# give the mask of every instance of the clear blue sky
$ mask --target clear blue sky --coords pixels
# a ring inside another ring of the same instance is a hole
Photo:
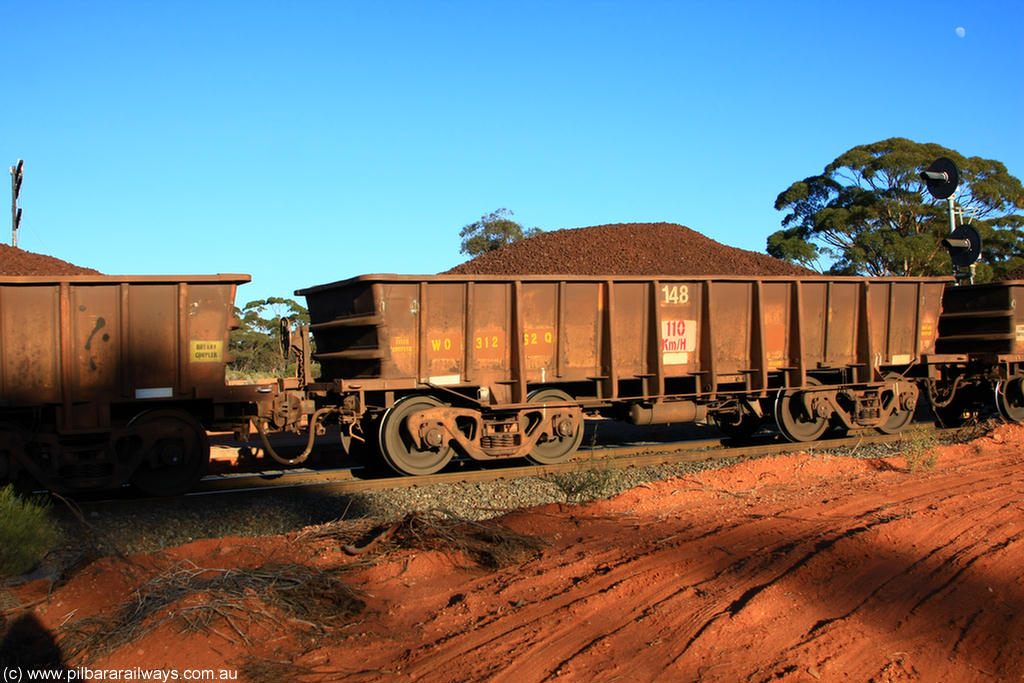
[[[19,246],[113,274],[249,272],[254,280],[239,291],[239,303],[370,272],[436,273],[461,262],[459,228],[503,206],[526,226],[550,230],[616,222],[667,221],[685,224],[723,243],[761,252],[783,216],[772,207],[777,194],[855,145],[901,136],[1004,162],[1012,174],[1024,179],[1024,3],[1019,0],[960,2],[409,2],[64,2],[0,0],[3,51],[0,164],[26,159]]]

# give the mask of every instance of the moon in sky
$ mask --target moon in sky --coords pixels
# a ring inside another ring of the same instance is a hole
[[[966,29],[963,27],[957,27],[955,30],[956,35],[961,38],[964,38],[966,33]]]

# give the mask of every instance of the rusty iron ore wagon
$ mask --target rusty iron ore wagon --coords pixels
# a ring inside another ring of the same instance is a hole
[[[321,378],[301,377],[295,390],[284,390],[261,409],[261,423],[282,430],[310,417],[310,438],[323,419],[341,422],[346,446],[360,439],[376,445],[392,468],[411,475],[441,470],[457,450],[477,460],[525,457],[542,464],[566,460],[581,445],[584,415],[611,417],[641,424],[693,422],[709,418],[731,434],[749,433],[770,418],[789,439],[805,442],[820,437],[829,426],[874,428],[895,433],[909,424],[919,395],[918,382],[929,377],[928,356],[934,356],[945,278],[745,277],[452,276],[367,275],[297,291],[307,299]]]
[[[109,488],[131,480],[147,493],[172,494],[187,491],[204,471],[209,455],[206,430],[247,423],[257,399],[256,387],[226,387],[225,373],[236,286],[249,281],[247,275],[185,276],[75,276],[0,276],[0,482],[22,469],[47,488],[59,491]]]
[[[345,449],[381,456],[396,470],[409,475],[436,472],[457,453],[479,460],[525,457],[540,463],[564,462],[579,448],[588,415],[645,424],[712,421],[728,434],[743,436],[769,422],[790,440],[814,441],[828,429],[867,428],[896,433],[909,425],[922,388],[943,422],[959,423],[993,402],[1008,420],[1024,421],[1024,321],[1018,301],[1024,294],[1024,281],[951,288],[945,278],[771,277],[427,276],[367,275],[298,291],[308,299],[311,329],[286,330],[285,343],[299,356],[298,376],[263,385],[228,386],[225,377],[235,291],[249,276],[246,275],[0,277],[0,482],[25,473],[53,491],[112,488],[130,481],[151,494],[176,494],[192,488],[210,458],[207,431],[233,431],[244,441],[254,421],[268,455],[286,464],[302,462],[329,424],[339,425]],[[307,432],[306,450],[294,457],[282,457],[267,437],[276,431]]]

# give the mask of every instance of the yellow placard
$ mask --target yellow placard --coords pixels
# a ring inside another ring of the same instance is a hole
[[[223,362],[223,342],[219,340],[215,341],[190,340],[190,362]]]

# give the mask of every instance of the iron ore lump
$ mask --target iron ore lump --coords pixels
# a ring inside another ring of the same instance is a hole
[[[558,274],[581,275],[715,275],[786,276],[816,274],[810,270],[767,255],[724,245],[684,226],[670,223],[630,223],[605,225],[545,232],[480,255],[450,270],[447,274],[540,275]]]

